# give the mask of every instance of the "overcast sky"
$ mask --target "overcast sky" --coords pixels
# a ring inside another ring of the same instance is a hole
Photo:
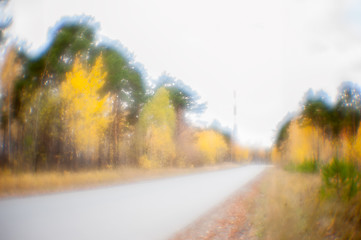
[[[202,0],[118,0],[83,0],[51,0],[12,0],[8,10],[12,10],[13,22],[11,33],[29,44],[31,51],[35,51],[46,42],[48,30],[63,16],[71,16],[83,14],[93,16],[95,21],[100,23],[100,34],[114,40],[118,40],[134,54],[137,61],[143,64],[152,78],[156,78],[165,71],[194,88],[208,104],[208,110],[196,120],[211,123],[215,118],[224,126],[233,127],[233,91],[237,91],[237,121],[239,141],[244,144],[267,146],[271,146],[277,125],[288,112],[296,111],[305,92],[311,88],[316,91],[322,88],[334,99],[338,87],[342,81],[348,80],[361,84],[361,0],[224,0],[220,1]]]

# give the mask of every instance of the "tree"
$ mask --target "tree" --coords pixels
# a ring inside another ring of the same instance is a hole
[[[314,159],[315,153],[317,150],[317,148],[315,152],[315,143],[319,139],[315,139],[314,130],[312,126],[308,125],[302,125],[298,120],[294,120],[290,122],[289,130],[289,134],[286,146],[286,158],[293,162],[298,164],[302,163],[306,160]]]
[[[93,49],[90,56],[94,59],[101,54],[103,56],[104,68],[107,72],[106,81],[101,92],[105,93],[109,92],[117,96],[118,101],[123,105],[122,108],[129,113],[128,116],[128,121],[132,123],[136,122],[141,105],[144,104],[145,98],[145,88],[143,80],[139,71],[134,66],[131,54],[126,51],[121,49],[121,46],[110,46],[102,44]]]
[[[83,19],[83,22],[65,19],[60,21],[50,32],[51,39],[47,48],[38,55],[34,57],[29,57],[25,52],[21,52],[20,56],[22,60],[24,69],[22,77],[18,79],[15,86],[14,99],[15,115],[17,116],[23,105],[31,99],[23,99],[24,93],[29,96],[40,87],[52,85],[58,85],[66,78],[65,74],[70,71],[72,67],[77,54],[84,61],[89,57],[89,52],[94,46],[95,29],[90,25],[90,19]]]
[[[176,117],[175,139],[177,148],[178,163],[182,165],[190,164],[197,165],[199,161],[196,152],[198,151],[194,151],[195,147],[188,140],[193,137],[191,133],[192,131],[186,122],[185,115],[187,113],[199,113],[203,112],[206,107],[206,103],[200,103],[200,97],[195,91],[185,84],[180,80],[176,79],[168,74],[164,72],[159,78],[156,84],[155,89],[165,88],[169,92],[170,100],[175,109]]]
[[[204,159],[204,163],[209,164],[215,164],[221,161],[227,152],[228,151],[226,142],[225,141],[222,135],[212,130],[205,130],[200,132],[199,131],[197,138],[197,145],[199,150],[203,155]]]
[[[176,112],[185,110],[191,112],[200,113],[204,111],[206,107],[206,103],[200,103],[200,97],[197,92],[192,89],[187,85],[180,80],[173,77],[166,73],[164,73],[159,77],[156,88],[157,89],[161,87],[165,87],[169,91],[170,97],[176,111]]]
[[[233,144],[232,149],[232,155],[235,161],[240,162],[247,162],[251,160],[250,157],[250,150],[248,148],[242,147],[236,144]]]
[[[12,22],[12,18],[8,16],[3,12],[5,12],[5,8],[9,1],[7,0],[0,0],[0,35],[0,44],[4,42],[5,39],[4,34],[5,30],[10,26]]]
[[[101,91],[102,94],[110,93],[112,97],[113,120],[111,124],[111,129],[108,136],[110,140],[111,161],[117,164],[118,162],[127,163],[129,156],[128,158],[123,150],[122,154],[119,150],[125,146],[130,147],[130,136],[133,128],[138,118],[139,111],[145,100],[145,89],[142,77],[136,68],[132,65],[130,53],[128,53],[119,46],[108,46],[103,44],[94,48],[91,54],[90,62],[94,61],[95,58],[101,54],[103,56],[104,68],[107,73],[105,80],[105,83]]]
[[[327,105],[324,99],[320,97],[318,98],[308,99],[304,105],[303,110],[301,114],[301,119],[302,123],[306,126],[311,126],[313,131],[316,136],[314,139],[317,141],[317,150],[313,160],[319,161],[320,157],[320,141],[319,136],[321,132],[322,137],[323,139],[323,134],[327,126],[330,122],[330,116],[331,106]]]
[[[287,142],[289,135],[289,127],[291,122],[295,117],[295,113],[288,113],[283,119],[280,123],[278,123],[276,132],[275,143],[275,147],[276,147],[278,152],[282,152],[285,144]]]
[[[303,123],[307,125],[313,125],[314,127],[318,127],[324,129],[326,124],[327,124],[328,119],[328,114],[330,110],[330,106],[329,106],[321,99],[316,99],[314,100],[308,100],[305,104],[302,112],[301,115]]]
[[[11,161],[11,117],[13,112],[12,109],[12,103],[11,105],[13,94],[12,96],[13,91],[13,87],[15,80],[21,72],[21,65],[15,47],[10,47],[7,52],[4,63],[1,70],[1,82],[5,97],[2,109],[2,126],[3,130],[4,138],[3,144],[5,144],[5,135],[8,136],[7,141],[8,142],[7,147],[7,154],[8,154],[7,158],[10,163]],[[5,145],[3,145],[3,152],[5,149]],[[6,130],[9,132],[6,134]]]
[[[341,119],[342,128],[346,131],[351,140],[355,137],[358,129],[361,118],[360,109],[361,111],[361,90],[359,86],[353,83],[349,82],[343,82],[339,88],[338,96],[338,100],[335,107],[338,112]]]
[[[333,113],[331,121],[332,125],[334,128],[333,134],[335,139],[336,145],[336,155],[339,155],[338,150],[339,148],[341,135],[344,135],[344,140],[348,142],[347,155],[354,160],[355,156],[354,155],[355,150],[354,148],[361,119],[361,91],[360,87],[356,84],[349,82],[343,82],[340,86],[338,90],[338,96],[336,104],[333,110]]]
[[[29,102],[24,105],[17,122],[22,128],[21,138],[19,141],[21,154],[18,154],[19,158],[23,155],[23,159],[22,164],[24,169],[30,163],[33,170],[37,172],[41,165],[46,166],[47,168],[56,166],[58,168],[62,160],[61,156],[63,143],[62,139],[63,129],[63,123],[61,117],[61,100],[59,96],[58,89],[49,87],[40,88],[34,93],[32,95]]]
[[[331,104],[327,95],[323,92],[319,92],[315,94],[311,91],[307,91],[302,111],[296,122],[294,120],[282,127],[278,134],[276,141],[277,148],[272,153],[275,160],[282,158],[288,161],[290,160],[298,162],[309,159],[322,159],[328,162],[335,154],[337,159],[341,154],[344,159],[354,160],[359,156],[360,136],[359,126],[361,119],[361,91],[359,86],[353,83],[345,82],[339,87],[337,100],[335,104]],[[313,149],[317,147],[316,151]]]
[[[289,129],[288,131],[291,121],[292,120],[290,120],[285,123],[284,123],[278,132],[276,139],[276,146],[278,150],[282,150],[283,143],[286,142],[289,136]]]
[[[162,86],[145,105],[141,111],[138,126],[137,138],[140,149],[139,150],[140,155],[139,162],[140,166],[145,167],[160,167],[171,166],[175,165],[174,160],[176,155],[175,150],[174,136],[175,128],[175,112],[170,100],[169,92]]]
[[[89,72],[81,63],[79,58],[75,59],[72,71],[66,74],[66,80],[60,86],[60,96],[62,100],[62,118],[64,122],[66,133],[66,142],[72,145],[70,158],[73,160],[73,164],[76,164],[76,158],[80,155],[93,159],[98,158],[98,164],[101,165],[100,151],[101,141],[104,136],[104,133],[111,119],[111,107],[109,103],[109,96],[107,95],[100,97],[99,92],[102,88],[105,82],[105,78],[106,74],[103,70],[102,58],[100,55]]]

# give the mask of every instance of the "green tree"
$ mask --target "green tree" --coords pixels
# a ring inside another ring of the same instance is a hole
[[[201,103],[200,98],[196,91],[195,91],[181,81],[173,77],[166,73],[163,73],[159,78],[157,82],[156,89],[162,88],[163,87],[168,90],[170,98],[175,110],[176,114],[176,139],[178,143],[183,141],[181,138],[184,132],[187,131],[187,126],[185,118],[185,113],[199,113],[203,112],[206,108],[206,103]],[[181,148],[179,151],[183,151]]]
[[[313,156],[313,160],[320,161],[320,146],[321,144],[319,140],[320,133],[324,139],[324,133],[327,127],[330,123],[331,106],[326,103],[326,97],[321,96],[317,96],[312,98],[307,99],[306,103],[304,104],[302,113],[301,114],[301,121],[303,125],[308,125],[312,127],[312,133],[316,134],[317,148],[315,156]]]
[[[32,96],[30,101],[24,106],[24,110],[19,117],[18,124],[22,126],[22,137],[19,142],[21,154],[17,155],[23,157],[22,164],[24,168],[28,168],[29,164],[36,173],[41,166],[51,169],[52,167],[59,168],[62,160],[63,140],[62,142],[63,124],[62,120],[59,116],[61,115],[61,102],[57,89],[49,87],[47,88],[39,88]]]
[[[289,137],[289,130],[291,123],[295,118],[295,114],[293,113],[288,113],[278,125],[277,127],[275,139],[275,145],[277,149],[278,152],[283,152],[286,144]]]
[[[163,73],[159,78],[157,84],[156,89],[164,87],[169,91],[170,97],[176,111],[176,112],[181,111],[185,111],[199,113],[203,112],[206,108],[206,104],[200,102],[200,97],[197,92],[192,89],[187,85],[180,80],[173,77],[166,73]]]
[[[5,9],[9,1],[7,0],[0,0],[0,44],[4,42],[5,38],[4,33],[5,32],[7,28],[8,29],[12,22],[12,18],[5,13]]]
[[[177,152],[177,165],[184,165],[196,163],[198,161],[196,155],[196,149],[194,141],[190,141],[189,142],[190,138],[194,138],[191,127],[187,123],[185,117],[186,113],[191,113],[191,114],[203,112],[206,108],[206,104],[200,102],[200,98],[196,91],[195,91],[185,84],[180,80],[173,77],[166,73],[163,73],[156,82],[155,90],[163,87],[168,90],[171,102],[174,107],[176,115],[176,120],[175,137]]]
[[[21,52],[20,54],[23,64],[23,74],[21,78],[17,80],[15,87],[14,98],[15,113],[16,115],[21,111],[22,105],[31,100],[29,99],[24,99],[24,96],[29,96],[39,87],[51,85],[59,85],[65,78],[65,74],[70,71],[77,55],[82,56],[83,60],[88,58],[90,50],[94,47],[95,30],[90,23],[90,19],[84,19],[82,24],[77,22],[65,19],[60,21],[50,32],[51,39],[47,48],[38,55],[34,57],[28,56],[25,52]]]
[[[139,151],[139,165],[145,167],[158,167],[173,166],[175,157],[176,156],[174,139],[175,123],[175,112],[170,100],[169,92],[162,86],[145,105],[140,114],[137,133],[137,141],[140,148]]]
[[[98,56],[101,54],[103,58],[104,65],[104,69],[107,73],[104,85],[100,92],[103,94],[111,93],[113,106],[112,109],[114,118],[108,136],[110,140],[111,158],[110,162],[126,164],[129,158],[125,152],[119,150],[124,146],[130,149],[131,138],[133,128],[132,126],[136,123],[140,109],[145,100],[145,86],[141,75],[137,69],[133,66],[132,60],[132,56],[118,44],[114,44],[114,46],[101,45],[96,47],[91,53],[91,63]]]
[[[342,128],[346,131],[351,140],[355,137],[358,129],[361,118],[360,109],[361,111],[361,91],[360,87],[356,84],[349,82],[343,82],[339,88],[338,95],[338,100],[335,107],[338,112],[341,119]]]

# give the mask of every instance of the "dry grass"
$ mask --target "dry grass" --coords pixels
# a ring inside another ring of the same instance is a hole
[[[291,173],[280,169],[274,168],[262,183],[260,196],[255,203],[252,222],[258,239],[274,240],[293,239],[361,239],[361,196],[359,195],[349,202],[345,202],[335,199],[322,199],[319,192],[321,184],[320,175],[312,174]]]
[[[240,165],[232,164],[220,164],[220,165],[198,168],[172,168],[154,169],[150,170],[137,168],[128,168],[108,169],[73,172],[43,172],[35,174],[33,173],[24,173],[14,174],[8,171],[0,171],[0,197],[18,196],[22,196],[45,193],[89,188],[99,186],[123,183],[174,176],[182,175],[199,172],[210,171],[235,167]]]

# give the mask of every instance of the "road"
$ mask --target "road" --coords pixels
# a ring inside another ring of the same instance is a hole
[[[249,165],[231,169],[190,175],[101,188],[97,189],[21,198],[0,200],[0,239],[9,240],[58,240],[106,239],[129,240],[156,240],[167,239],[177,232],[226,199],[234,192],[259,175],[268,166],[262,165]]]

